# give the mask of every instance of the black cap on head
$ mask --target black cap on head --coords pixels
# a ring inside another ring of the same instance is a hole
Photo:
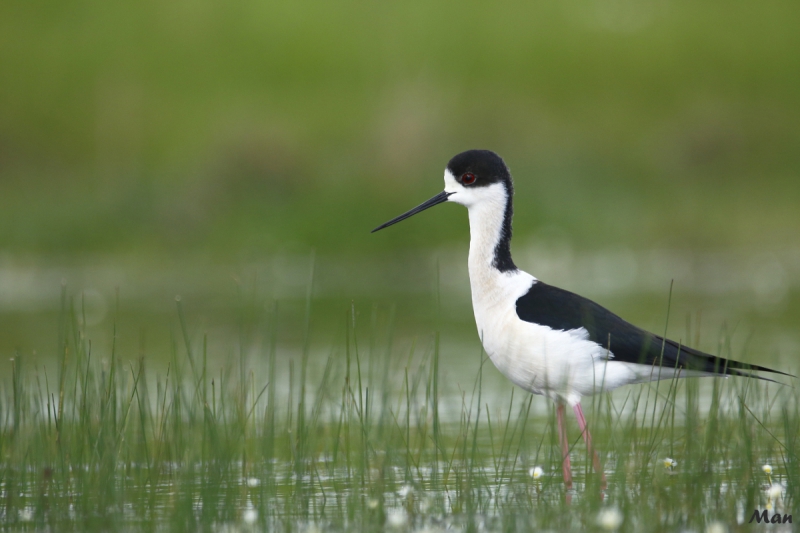
[[[456,155],[449,161],[447,168],[454,177],[460,181],[465,174],[471,174],[475,177],[474,182],[468,185],[474,187],[488,186],[495,183],[502,182],[506,184],[511,194],[513,190],[512,179],[509,169],[499,155],[489,150],[469,150]]]

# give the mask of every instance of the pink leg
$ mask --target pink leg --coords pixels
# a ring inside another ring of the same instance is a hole
[[[566,427],[564,417],[565,408],[563,403],[559,402],[557,405],[557,415],[558,429],[561,449],[562,451],[562,465],[564,482],[567,489],[572,489],[572,484],[571,467],[569,455],[569,443],[567,437]]]
[[[590,454],[592,454],[594,472],[601,473],[603,486],[605,486],[605,476],[598,455],[593,446],[592,442],[592,438],[587,425],[580,403],[576,403],[573,407],[574,412],[578,421],[580,429]]]

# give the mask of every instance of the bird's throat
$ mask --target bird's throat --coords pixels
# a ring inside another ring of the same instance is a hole
[[[470,246],[468,264],[471,284],[473,292],[489,286],[493,284],[493,280],[505,273],[517,270],[511,258],[510,251],[511,225],[511,203],[504,191],[494,197],[469,207],[470,235]]]
[[[499,184],[492,187],[496,189],[491,196],[476,204],[469,206],[470,236],[470,249],[469,260],[470,272],[474,268],[492,267],[501,272],[505,272],[516,269],[510,255],[511,223],[513,212],[513,205],[511,199],[503,186]]]

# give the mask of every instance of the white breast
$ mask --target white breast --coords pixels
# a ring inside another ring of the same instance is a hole
[[[492,283],[486,283],[485,276],[479,276],[477,283],[472,283],[473,308],[479,335],[487,353],[497,368],[513,383],[531,392],[569,401],[576,401],[594,387],[593,372],[585,372],[594,368],[596,360],[604,356],[605,352],[599,345],[588,340],[586,330],[559,331],[543,326],[523,321],[518,317],[515,304],[517,299],[528,291],[535,279],[527,273],[517,271],[512,273],[503,274],[498,272]]]

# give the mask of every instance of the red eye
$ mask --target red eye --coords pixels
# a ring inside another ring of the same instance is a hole
[[[462,175],[462,179],[461,180],[463,184],[468,185],[472,184],[476,181],[476,177],[474,174],[470,173],[466,173]]]

